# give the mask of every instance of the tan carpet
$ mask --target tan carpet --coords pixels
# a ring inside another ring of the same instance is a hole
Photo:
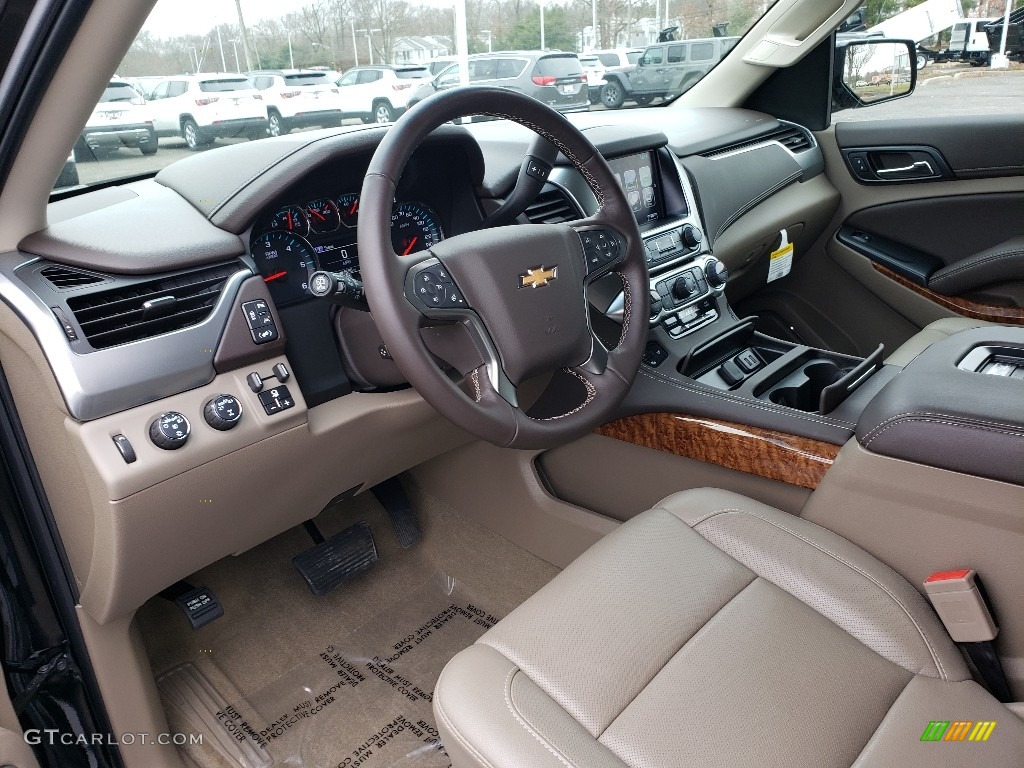
[[[206,710],[217,712],[203,745],[183,748],[200,768],[283,765],[306,766],[447,766],[446,755],[436,747],[430,696],[440,670],[450,658],[553,577],[558,570],[407,484],[424,531],[423,539],[407,551],[399,548],[385,513],[369,492],[327,511],[315,520],[326,537],[362,519],[371,524],[380,560],[372,569],[323,597],[314,597],[289,560],[313,544],[304,530],[295,528],[248,552],[216,562],[188,580],[212,588],[225,608],[225,616],[195,632],[172,603],[158,598],[143,606],[138,619],[166,705],[175,699],[175,685],[209,697]],[[173,703],[167,707],[173,730],[196,731],[198,719]],[[237,744],[219,748],[213,742],[226,739]]]

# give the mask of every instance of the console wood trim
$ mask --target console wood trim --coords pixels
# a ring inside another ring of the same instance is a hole
[[[1010,307],[978,303],[960,296],[948,296],[940,294],[920,285],[877,263],[872,263],[873,267],[882,274],[926,298],[946,308],[966,317],[998,323],[1024,325],[1024,308],[1018,307]]]
[[[702,419],[675,413],[648,413],[623,418],[603,425],[595,431],[600,435],[706,462],[813,490],[819,483],[839,452],[840,446],[782,432],[717,420]]]

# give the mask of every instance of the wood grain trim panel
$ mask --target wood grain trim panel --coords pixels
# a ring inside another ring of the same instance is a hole
[[[1008,307],[978,303],[962,297],[942,295],[916,283],[877,263],[872,263],[873,267],[882,274],[915,292],[944,307],[966,317],[999,323],[1024,325],[1024,308],[1016,307]]]
[[[702,419],[675,413],[649,413],[623,418],[603,425],[596,430],[597,434],[775,480],[814,490],[839,453],[840,446],[773,430],[721,421]]]

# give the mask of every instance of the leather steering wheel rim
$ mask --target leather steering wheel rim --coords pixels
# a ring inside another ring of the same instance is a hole
[[[462,429],[495,445],[517,448],[546,448],[578,438],[613,417],[635,378],[643,355],[648,326],[647,311],[634,311],[634,297],[646,298],[648,279],[644,248],[632,211],[604,158],[584,134],[553,109],[525,95],[493,87],[469,86],[441,92],[418,104],[389,129],[372,158],[361,191],[358,236],[361,269],[367,299],[377,327],[399,369],[429,404]],[[511,225],[456,236],[410,258],[395,254],[391,238],[391,215],[400,176],[412,154],[436,127],[469,115],[487,115],[515,121],[551,141],[579,171],[594,193],[600,207],[595,216],[563,224]],[[552,365],[578,381],[579,401],[557,415],[533,419],[518,407],[513,389],[539,365],[564,357],[564,364]],[[463,322],[482,361],[467,372],[470,395],[442,370],[424,340],[423,329],[440,321]],[[621,279],[625,302],[621,337],[613,349],[607,350],[590,328],[585,297],[586,284],[611,272]],[[416,278],[429,285],[428,277],[448,281],[436,285],[443,297],[451,287],[467,309],[431,309],[416,292]],[[538,269],[549,279],[533,279]],[[586,339],[578,323],[585,322]]]

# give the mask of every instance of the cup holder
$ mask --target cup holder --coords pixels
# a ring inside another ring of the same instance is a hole
[[[832,362],[819,360],[806,365],[802,370],[804,382],[791,386],[792,376],[787,379],[786,385],[772,390],[769,394],[769,400],[773,403],[804,411],[818,412],[822,391],[827,387],[837,382],[850,372],[852,368],[839,366]]]

